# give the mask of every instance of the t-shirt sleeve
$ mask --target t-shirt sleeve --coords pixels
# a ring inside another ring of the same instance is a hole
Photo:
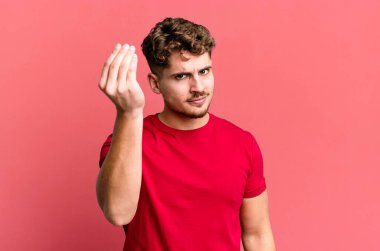
[[[258,144],[256,140],[252,134],[250,134],[251,140],[251,159],[250,164],[251,162],[251,168],[249,173],[248,174],[246,185],[243,198],[247,198],[254,197],[260,195],[266,188],[266,183],[264,175],[263,164],[263,159],[261,151]]]
[[[112,137],[113,134],[111,133],[107,138],[103,144],[100,151],[99,166],[100,169],[106,157],[111,145]]]

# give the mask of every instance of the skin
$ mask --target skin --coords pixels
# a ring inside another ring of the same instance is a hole
[[[186,51],[180,52],[176,51],[169,56],[169,67],[162,69],[158,75],[151,73],[148,74],[148,78],[151,88],[154,93],[162,95],[164,102],[164,109],[159,115],[160,120],[169,126],[177,129],[186,130],[198,128],[206,124],[209,118],[208,110],[212,100],[214,88],[214,78],[212,68],[212,62],[209,53],[206,52],[200,55],[194,55]],[[191,102],[191,100],[203,98],[204,96],[206,100],[202,103],[197,103]]]
[[[266,190],[257,196],[252,198],[244,198],[241,208],[240,215],[240,219],[242,231],[242,241],[244,250],[249,251],[274,251],[276,250],[274,237],[272,231],[269,214],[268,199],[268,191]]]
[[[100,81],[99,82],[99,87],[115,105],[118,114],[137,114],[138,112],[142,112],[145,102],[144,95],[136,79],[137,63],[137,55],[135,52],[135,47],[124,44],[121,48],[120,44],[117,44],[105,63],[103,69]]]
[[[114,104],[117,111],[112,143],[110,149],[99,173],[96,186],[98,203],[108,221],[117,226],[122,226],[129,223],[135,215],[141,187],[142,169],[142,146],[143,110],[145,103],[144,95],[136,79],[137,63],[137,58],[134,47],[127,44],[122,49],[118,44],[105,62],[98,86]],[[194,55],[185,51],[172,53],[169,58],[169,67],[162,69],[159,74],[149,73],[148,78],[151,89],[154,93],[162,95],[165,104],[164,109],[158,116],[161,121],[171,127],[182,130],[189,130],[201,127],[206,124],[209,118],[208,110],[212,100],[214,91],[214,77],[212,69],[212,62],[210,56],[207,52],[200,55]],[[242,241],[245,250],[266,251],[276,251],[269,218],[268,201],[268,193],[266,190],[256,197],[243,199],[240,215],[240,219],[242,230]],[[206,97],[202,103],[190,102],[201,97]]]
[[[137,207],[141,187],[142,171],[142,141],[143,119],[143,109],[145,102],[144,95],[136,79],[137,63],[137,57],[134,46],[130,46],[126,44],[122,47],[118,43],[104,64],[100,80],[98,85],[101,91],[114,103],[117,113],[113,133],[112,144],[99,172],[96,185],[97,200],[107,220],[112,224],[116,226],[122,226],[129,223],[134,217]]]

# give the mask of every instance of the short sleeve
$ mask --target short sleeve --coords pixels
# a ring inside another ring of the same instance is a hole
[[[111,145],[112,137],[113,134],[110,134],[105,141],[102,146],[100,152],[99,165],[99,167],[100,169],[106,157]]]
[[[251,141],[251,159],[250,164],[251,162],[251,168],[247,178],[246,185],[243,198],[244,197],[245,198],[255,197],[261,194],[266,188],[266,183],[264,175],[263,164],[263,159],[261,151],[258,144],[257,143],[256,139],[250,133]]]

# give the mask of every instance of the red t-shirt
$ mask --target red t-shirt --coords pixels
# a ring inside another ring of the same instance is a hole
[[[124,227],[126,235],[124,250],[133,251],[203,251],[232,251],[239,251],[241,234],[240,213],[243,198],[253,197],[262,193],[266,188],[265,179],[263,173],[263,161],[260,149],[252,134],[223,119],[209,113],[210,117],[206,125],[193,130],[179,130],[170,127],[161,122],[156,114],[150,115],[144,118],[143,126],[142,161],[142,181],[139,201],[136,213],[131,222]],[[99,164],[100,168],[111,145],[112,133],[106,140],[101,150]]]

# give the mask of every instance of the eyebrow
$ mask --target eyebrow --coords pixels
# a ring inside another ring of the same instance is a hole
[[[179,75],[190,75],[193,73],[189,72],[176,72],[178,73],[174,73],[169,76],[172,77]],[[207,70],[208,70],[212,68],[212,66],[207,66],[203,68],[198,71]]]

